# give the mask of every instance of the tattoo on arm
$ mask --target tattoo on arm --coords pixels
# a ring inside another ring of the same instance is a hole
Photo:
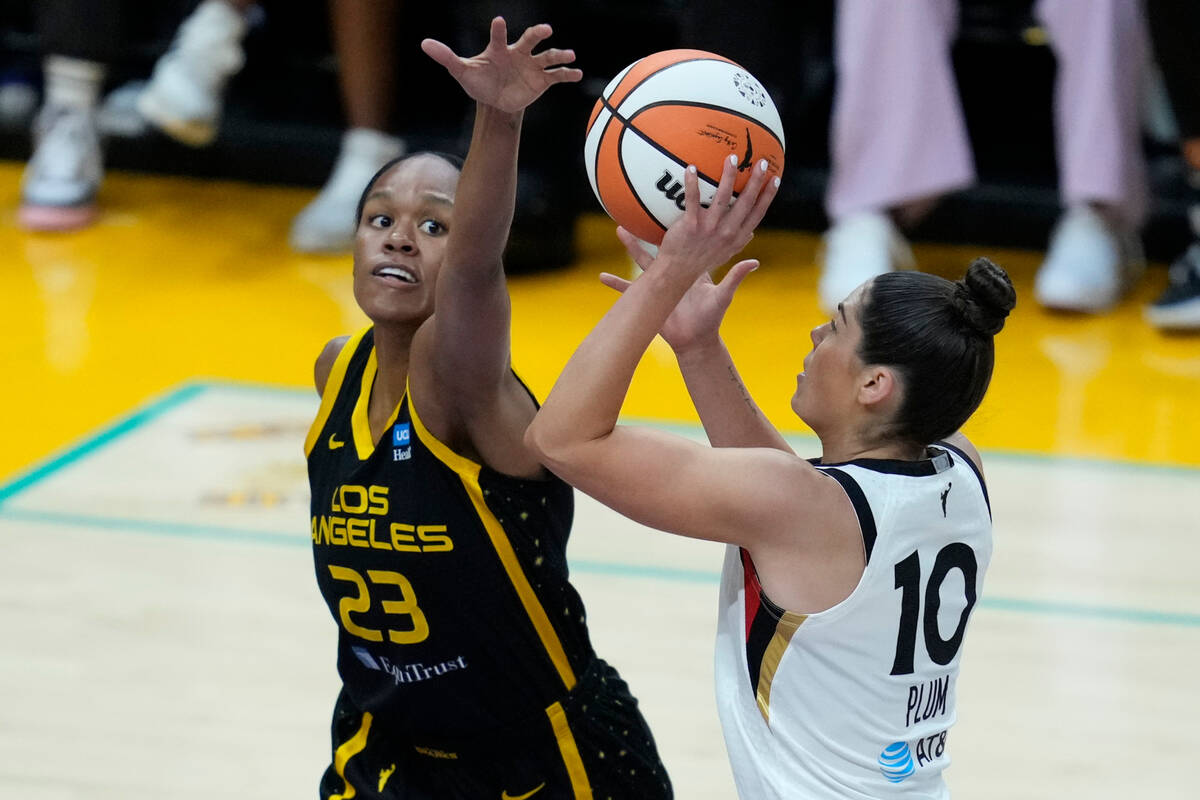
[[[730,365],[728,369],[730,381],[735,384],[748,408],[758,417],[759,411],[743,382],[740,379],[734,366]]]

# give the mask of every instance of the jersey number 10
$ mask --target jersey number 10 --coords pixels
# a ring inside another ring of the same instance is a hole
[[[925,589],[923,623],[924,641],[929,657],[938,665],[946,665],[954,658],[961,646],[970,612],[976,601],[977,561],[973,550],[964,543],[954,542],[939,550]],[[892,675],[906,675],[914,672],[914,658],[921,601],[920,593],[921,571],[919,552],[915,551],[894,566],[896,588],[902,590],[900,620]],[[963,574],[966,601],[956,628],[950,639],[942,639],[938,624],[941,599],[940,590],[948,574],[952,569],[959,569]]]

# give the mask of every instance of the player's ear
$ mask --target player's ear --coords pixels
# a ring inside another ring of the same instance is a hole
[[[898,374],[891,367],[879,365],[865,365],[859,374],[857,400],[866,408],[880,411],[893,407],[898,407],[903,395],[903,387]]]

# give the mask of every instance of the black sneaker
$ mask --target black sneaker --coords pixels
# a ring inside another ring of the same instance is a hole
[[[1190,246],[1188,250],[1171,265],[1168,275],[1168,286],[1160,296],[1144,310],[1146,320],[1156,327],[1166,329],[1200,329],[1200,240]]]

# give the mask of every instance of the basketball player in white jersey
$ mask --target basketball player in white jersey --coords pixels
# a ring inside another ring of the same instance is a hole
[[[716,285],[707,274],[745,247],[775,193],[761,166],[736,201],[731,193],[736,164],[729,162],[711,206],[700,207],[696,172],[687,171],[685,216],[668,230],[657,257],[648,256],[623,229],[617,232],[644,271],[632,284],[609,275],[602,280],[624,294],[578,348],[525,436],[555,474],[642,524],[679,534],[728,543],[721,589],[716,671],[718,706],[738,792],[744,799],[948,797],[942,773],[949,762],[947,735],[955,720],[955,688],[965,630],[991,555],[989,504],[976,451],[958,430],[983,399],[993,368],[993,339],[1016,300],[1005,271],[984,258],[973,262],[962,282],[911,271],[876,276],[845,298],[830,321],[815,329],[791,405],[822,442],[822,457],[810,461],[796,456],[749,398],[717,330],[737,284],[758,264],[742,260]],[[713,448],[658,431],[615,424],[636,365],[654,336],[661,332],[673,349]]]

